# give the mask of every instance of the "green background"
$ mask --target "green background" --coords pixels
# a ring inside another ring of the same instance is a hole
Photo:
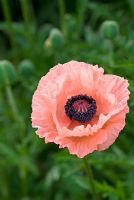
[[[58,63],[63,63],[72,60],[76,60],[94,64],[104,67],[106,73],[110,73],[122,76],[129,80],[129,88],[131,93],[129,102],[130,112],[127,116],[126,121],[126,126],[116,141],[108,150],[101,152],[95,152],[87,157],[88,161],[92,168],[95,178],[94,182],[100,200],[134,200],[134,1],[132,0],[73,0],[0,0],[0,200],[80,200],[85,200],[92,199],[93,193],[89,184],[87,175],[84,169],[83,161],[75,156],[69,154],[67,150],[58,148],[56,144],[45,144],[43,139],[39,139],[31,125],[31,106],[32,96],[37,86],[39,79],[48,72],[49,69]]]

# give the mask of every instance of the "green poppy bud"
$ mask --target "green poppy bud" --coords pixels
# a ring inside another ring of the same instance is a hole
[[[113,21],[112,21],[106,20],[108,21],[103,22],[100,28],[100,33],[103,38],[108,39],[114,39],[119,33],[119,27],[117,22]]]
[[[19,73],[20,77],[25,78],[30,78],[33,74],[34,70],[34,66],[32,62],[29,60],[24,60],[20,62],[18,66],[18,75]]]
[[[50,45],[51,46],[55,48],[59,48],[63,46],[64,42],[64,38],[62,32],[59,30],[55,28],[51,30],[49,37],[47,41],[49,41]]]
[[[6,84],[7,86],[7,84],[11,84],[15,82],[16,80],[16,72],[14,67],[11,62],[10,62],[6,60],[2,60],[1,62],[0,60],[0,85],[3,86]]]

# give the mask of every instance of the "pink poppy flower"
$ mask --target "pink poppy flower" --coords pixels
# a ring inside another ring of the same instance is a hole
[[[59,145],[60,149],[67,147],[70,153],[76,155],[81,158],[90,153],[96,150],[100,151],[108,148],[115,140],[118,136],[120,131],[124,128],[126,114],[129,110],[127,103],[129,98],[128,81],[121,77],[109,74],[104,74],[104,69],[95,65],[87,64],[83,62],[71,61],[64,64],[59,64],[51,69],[46,75],[42,77],[36,90],[33,96],[32,105],[32,126],[37,129],[36,133],[41,138],[45,138],[45,142],[53,142]]]

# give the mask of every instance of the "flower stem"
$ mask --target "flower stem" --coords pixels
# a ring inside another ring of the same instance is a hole
[[[114,66],[113,53],[114,53],[113,50],[113,45],[111,40],[110,39],[107,41],[109,50],[108,53],[109,63],[110,67],[113,67]]]
[[[30,42],[30,50],[28,50],[29,58],[32,59],[33,57],[33,53],[34,53],[33,49],[35,49],[35,35],[36,21],[34,13],[34,10],[32,4],[30,0],[20,0],[21,10],[24,23],[24,26],[26,31],[24,33],[26,38],[28,42],[29,44]]]
[[[23,119],[19,112],[16,101],[15,100],[14,94],[13,94],[11,86],[8,83],[5,88],[6,90],[6,95],[11,109],[15,120],[18,124],[18,130],[20,133],[20,139],[21,143],[23,143],[23,140],[25,136],[25,124]],[[20,165],[20,180],[22,195],[25,196],[26,196],[27,192],[27,169],[26,169],[24,164],[22,165]],[[25,155],[25,150],[23,146],[23,144],[22,147],[20,155],[22,159]]]
[[[59,6],[60,22],[61,28],[61,29],[64,35],[66,35],[66,25],[64,20],[65,16],[65,4],[64,0],[58,0]]]
[[[80,37],[82,29],[83,29],[84,20],[86,11],[88,7],[88,0],[78,0],[77,3],[78,1],[77,8],[77,14],[78,26],[77,24],[78,30],[78,37]]]
[[[93,199],[94,200],[99,200],[99,198],[96,191],[95,184],[95,179],[94,178],[92,169],[86,157],[83,159],[84,167],[85,171],[88,177],[89,186],[92,191]]]
[[[18,123],[19,127],[19,131],[21,134],[21,140],[23,139],[25,130],[25,125],[23,120],[19,113],[16,102],[15,101],[14,94],[13,96],[12,90],[10,86],[11,85],[6,85],[6,92],[7,98],[13,114],[14,118]]]
[[[3,13],[8,29],[10,42],[11,44],[12,50],[15,50],[15,55],[14,55],[17,60],[18,60],[18,54],[16,50],[17,50],[17,47],[15,39],[16,36],[15,33],[12,22],[12,18],[10,10],[9,4],[7,0],[1,0],[1,2]]]

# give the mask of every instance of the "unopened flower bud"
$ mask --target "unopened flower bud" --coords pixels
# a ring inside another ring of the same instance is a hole
[[[62,32],[59,30],[55,28],[56,29],[52,29],[49,36],[49,41],[52,47],[57,48],[58,48],[62,47],[64,42],[64,38]]]
[[[119,32],[119,27],[117,22],[113,21],[106,20],[108,21],[103,22],[100,28],[100,33],[103,38],[108,39],[113,39],[118,36]]]
[[[20,62],[18,66],[18,74],[23,78],[30,78],[34,71],[34,67],[33,63],[29,60],[24,60]]]
[[[11,62],[10,62],[6,60],[2,60],[1,62],[0,60],[0,85],[3,86],[5,85],[14,83],[16,80],[16,72],[14,67]]]

